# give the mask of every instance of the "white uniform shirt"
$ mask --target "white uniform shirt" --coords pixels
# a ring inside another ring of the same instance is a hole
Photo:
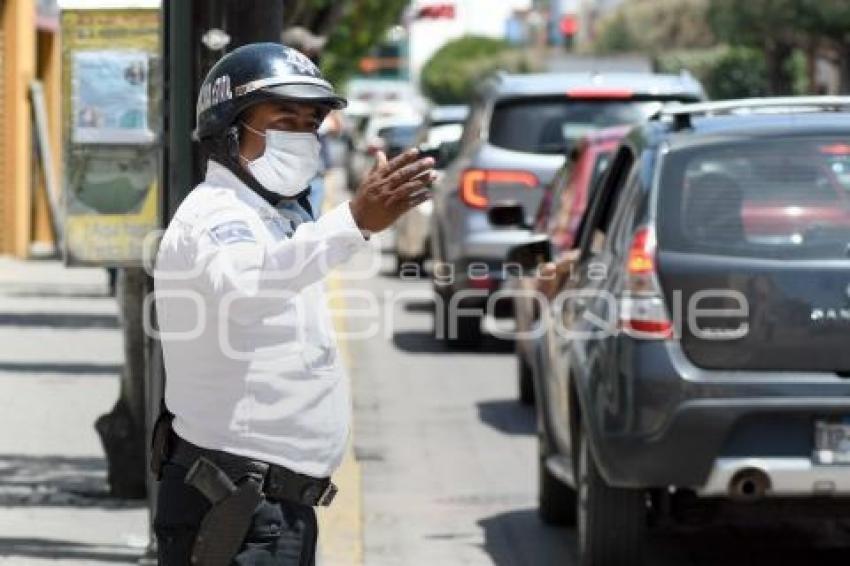
[[[189,193],[176,212],[163,237],[157,258],[155,280],[157,314],[166,370],[166,405],[175,414],[174,427],[177,434],[194,444],[266,461],[315,477],[327,477],[340,465],[347,440],[351,414],[350,387],[337,351],[322,281],[329,272],[366,245],[346,201],[317,220],[302,222],[307,215],[294,201],[276,210],[222,166],[210,160],[205,181]]]

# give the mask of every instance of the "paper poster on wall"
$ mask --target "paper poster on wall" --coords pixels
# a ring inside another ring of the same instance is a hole
[[[65,203],[65,260],[68,265],[141,266],[148,235],[159,226],[159,191],[157,185],[159,170],[162,94],[160,63],[161,37],[161,14],[158,8],[117,8],[118,3],[87,0],[85,8],[70,8],[67,0],[61,14],[62,87],[63,193]]]
[[[72,92],[73,99],[72,142],[84,144],[148,144],[154,142],[154,134],[149,126],[148,73],[148,53],[134,50],[97,50],[93,51],[79,51],[73,54],[73,71]]]

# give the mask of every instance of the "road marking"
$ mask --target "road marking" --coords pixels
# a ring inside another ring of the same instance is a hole
[[[333,478],[339,488],[339,492],[332,505],[327,508],[318,508],[320,556],[322,566],[363,566],[363,538],[361,472],[359,464],[355,458],[353,448],[354,430],[353,423],[345,458]],[[352,366],[349,345],[343,337],[345,330],[343,287],[342,280],[333,272],[328,279],[329,300],[334,328],[338,336],[337,343],[340,357],[349,375],[352,376]],[[323,209],[328,210],[331,191],[327,191]]]

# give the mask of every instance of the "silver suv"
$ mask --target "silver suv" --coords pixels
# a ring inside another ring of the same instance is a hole
[[[489,297],[499,288],[506,275],[505,260],[508,250],[529,240],[531,232],[521,228],[509,229],[492,226],[487,217],[491,206],[508,202],[521,203],[528,225],[532,221],[547,186],[575,143],[589,131],[620,124],[640,122],[658,109],[659,103],[674,101],[689,102],[705,99],[703,87],[690,75],[666,75],[643,73],[569,73],[561,74],[496,75],[483,84],[473,103],[454,159],[434,191],[431,240],[436,305],[435,332],[450,345],[475,346],[482,337],[481,322]],[[495,301],[494,315],[509,314],[510,300]]]

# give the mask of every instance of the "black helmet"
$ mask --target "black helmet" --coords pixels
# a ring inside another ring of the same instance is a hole
[[[242,46],[225,55],[212,68],[201,85],[196,110],[196,128],[193,137],[198,140],[223,134],[244,110],[258,103],[269,100],[289,100],[323,105],[331,109],[345,108],[347,101],[334,92],[332,85],[323,78],[320,71],[312,61],[299,51],[276,43],[255,43]]]

